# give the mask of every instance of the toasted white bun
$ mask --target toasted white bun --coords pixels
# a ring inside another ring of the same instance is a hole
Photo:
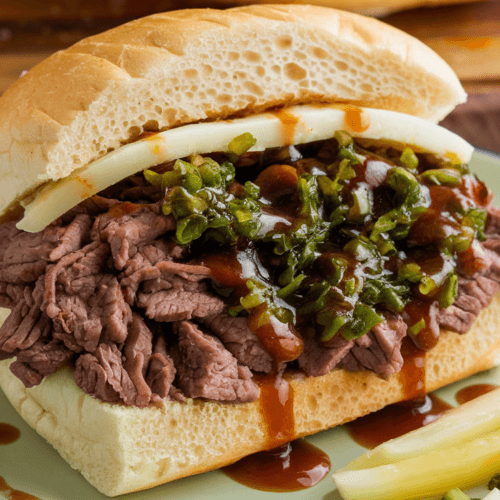
[[[0,362],[0,386],[21,416],[41,435],[58,450],[71,466],[78,470],[98,489],[110,497],[151,487],[179,478],[224,466],[252,453],[265,449],[267,443],[266,428],[259,402],[235,405],[190,400],[185,404],[166,402],[159,406],[143,409],[103,403],[86,394],[77,387],[69,369],[63,369],[44,380],[40,386],[28,389],[9,371],[10,360]],[[294,395],[295,437],[304,436],[349,421],[405,398],[404,386],[397,374],[386,381],[370,372],[351,372],[335,369],[327,375],[315,378],[296,375],[288,375]],[[425,355],[425,384],[428,392],[477,372],[488,369],[500,363],[500,294],[484,309],[466,335],[443,331],[436,347]]]
[[[326,8],[303,5],[245,6],[224,11],[206,10],[185,10],[146,17],[82,41],[70,48],[55,54],[20,78],[0,99],[0,215],[14,211],[18,202],[43,183],[62,178],[145,130],[163,130],[189,123],[259,112],[272,106],[320,102],[348,102],[368,107],[394,110],[437,121],[465,99],[465,94],[456,76],[446,63],[421,42],[377,20]]]

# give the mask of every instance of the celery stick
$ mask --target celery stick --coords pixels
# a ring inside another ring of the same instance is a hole
[[[457,446],[430,452],[417,457],[390,464],[368,469],[338,472],[334,474],[333,478],[342,497],[347,500],[415,500],[440,497],[452,488],[468,489],[486,482],[500,470],[500,429],[475,440]]]
[[[482,500],[500,500],[500,490],[499,490],[496,488],[495,488]]]
[[[354,470],[365,469],[398,462],[427,453],[431,451],[436,451],[459,445],[500,428],[500,389],[497,389],[448,412],[438,420],[428,425],[385,443],[359,457],[340,470]]]

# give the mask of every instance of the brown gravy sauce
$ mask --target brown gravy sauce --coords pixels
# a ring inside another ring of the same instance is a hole
[[[346,425],[351,436],[357,443],[366,448],[372,449],[381,444],[387,441],[429,424],[442,416],[444,412],[452,408],[450,405],[443,401],[433,394],[429,394],[423,398],[388,406],[381,410],[355,420]]]
[[[0,445],[7,445],[12,443],[16,441],[20,436],[20,431],[15,427],[9,424],[5,423],[0,423]]]
[[[476,384],[467,386],[458,391],[455,396],[456,401],[461,405],[487,393],[499,388],[499,386],[494,384]]]
[[[295,425],[293,409],[293,389],[286,379],[271,374],[255,377],[261,391],[260,398],[261,411],[263,415],[266,428],[268,450],[251,455],[233,464],[222,469],[232,479],[246,486],[262,491],[283,492],[296,491],[314,486],[328,474],[331,466],[329,458],[323,451],[301,439],[293,441],[295,433]]]
[[[277,492],[290,492],[305,489],[313,486],[319,482],[329,473],[331,465],[329,458],[323,451],[303,440],[299,439],[283,445],[270,451],[260,452],[246,457],[238,462],[222,469],[228,476],[240,483],[258,490]]]
[[[296,127],[300,119],[284,109],[280,109],[272,112],[281,122],[283,126],[284,142],[284,146],[289,146],[294,144],[294,139]]]
[[[285,378],[280,377],[274,374],[260,376],[254,377],[260,388],[260,396],[259,401],[266,428],[267,438],[267,442],[266,449],[271,450],[292,440],[295,435],[295,426],[293,406],[294,402],[294,396],[292,387]]]
[[[11,488],[1,476],[0,479],[0,492],[5,493],[9,500],[40,500],[39,498],[24,492]]]
[[[342,108],[345,114],[344,121],[346,128],[358,133],[364,132],[369,128],[370,124],[368,120],[368,116],[363,114],[363,110],[355,106],[347,105],[343,105]]]
[[[202,258],[200,263],[210,268],[213,277],[223,286],[235,288],[235,298],[243,297],[249,292],[245,282],[252,277],[260,277],[265,280],[267,273],[260,263],[256,255],[249,251],[247,252],[236,252],[212,253]],[[295,360],[303,350],[303,341],[297,336],[293,337],[288,334],[288,329],[278,321],[271,321],[259,326],[260,317],[265,311],[259,305],[249,317],[249,326],[259,338],[265,348],[277,362]]]
[[[399,379],[403,386],[405,400],[424,397],[426,393],[425,382],[425,351],[416,346],[410,338],[406,337],[403,340],[401,351],[404,361],[403,366],[399,375]]]

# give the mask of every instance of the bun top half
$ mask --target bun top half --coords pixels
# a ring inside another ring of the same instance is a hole
[[[0,215],[6,221],[20,207],[18,203],[47,181],[61,179],[146,130],[159,131],[194,122],[246,115],[281,105],[340,102],[403,112],[437,122],[467,97],[452,69],[429,48],[409,35],[373,19],[346,12],[316,6],[300,5],[255,5],[225,10],[198,9],[177,11],[149,16],[86,39],[65,50],[56,53],[21,77],[0,99]]]

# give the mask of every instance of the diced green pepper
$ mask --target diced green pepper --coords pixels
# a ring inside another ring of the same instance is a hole
[[[462,177],[459,171],[452,169],[434,169],[425,171],[421,175],[422,179],[433,184],[441,185],[445,186],[454,187],[459,186],[462,182]]]
[[[425,319],[421,318],[418,322],[408,328],[408,332],[412,335],[416,336],[417,335],[426,327],[426,324]]]
[[[181,244],[187,244],[199,238],[207,228],[207,221],[205,216],[199,215],[192,215],[183,219],[182,219],[177,222],[176,235],[177,240]]]
[[[450,274],[446,280],[442,288],[439,298],[439,306],[442,308],[447,308],[453,304],[458,293],[458,276],[455,274]]]
[[[353,139],[351,135],[347,132],[343,130],[339,130],[334,133],[334,139],[336,139],[338,143],[339,147],[347,147],[352,145],[353,143]]]
[[[257,140],[252,136],[252,134],[247,132],[240,135],[236,137],[229,143],[228,147],[228,151],[238,156],[240,156],[246,152],[252,147],[256,144]]]
[[[411,170],[417,169],[419,162],[419,161],[415,153],[410,147],[406,147],[403,151],[400,157],[400,160],[403,165],[407,168]]]

